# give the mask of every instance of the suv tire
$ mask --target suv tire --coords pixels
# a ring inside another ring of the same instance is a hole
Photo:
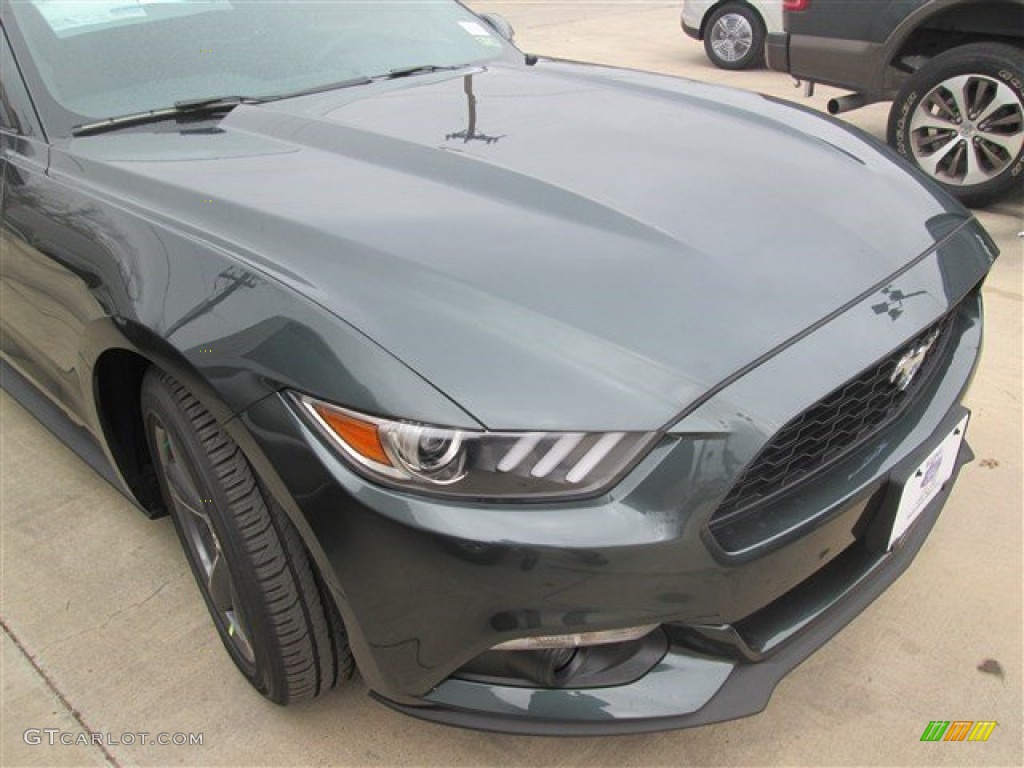
[[[891,109],[888,124],[888,142],[900,153],[968,206],[984,206],[1020,184],[1024,167],[1024,51],[1010,45],[994,43],[976,43],[952,49],[935,57],[913,74],[900,91]]]

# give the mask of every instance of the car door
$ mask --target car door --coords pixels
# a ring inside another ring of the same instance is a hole
[[[79,270],[69,269],[65,242],[66,220],[76,214],[63,206],[60,188],[47,176],[49,146],[5,34],[0,36],[0,53],[3,76],[0,81],[2,180],[0,247],[0,344],[3,356],[64,409],[80,425],[86,412],[82,399],[79,350],[83,326],[97,311],[97,304],[89,295]]]

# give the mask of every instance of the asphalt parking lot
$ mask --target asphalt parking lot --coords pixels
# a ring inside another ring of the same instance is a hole
[[[884,596],[781,683],[765,712],[754,718],[686,731],[638,736],[580,739],[512,737],[458,730],[408,719],[370,701],[358,676],[348,687],[309,704],[283,709],[265,701],[238,675],[220,644],[182,556],[169,519],[149,522],[6,394],[0,392],[0,615],[3,621],[1,765],[379,765],[626,766],[639,765],[1024,765],[1022,706],[1022,286],[1024,193],[977,213],[1002,250],[985,288],[987,345],[968,403],[974,412],[968,436],[977,459],[964,469],[951,499],[915,564]],[[711,67],[700,44],[684,37],[678,26],[678,2],[547,2],[471,2],[476,9],[498,11],[512,22],[525,51],[651,70],[736,86],[824,108],[830,88],[805,101],[787,76],[764,71],[729,73]],[[930,720],[987,720],[999,723],[985,743],[922,743],[920,737]],[[887,104],[850,113],[849,122],[882,137]],[[722,210],[722,227],[736,212]]]

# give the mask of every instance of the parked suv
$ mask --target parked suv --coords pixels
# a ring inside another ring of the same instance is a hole
[[[831,0],[785,0],[785,33],[769,35],[766,50],[769,67],[813,84],[819,82],[854,91],[827,103],[833,115],[880,100],[895,100],[889,114],[887,139],[894,148],[968,205],[983,206],[1020,185],[1024,162],[1024,0],[879,0],[870,4]]]

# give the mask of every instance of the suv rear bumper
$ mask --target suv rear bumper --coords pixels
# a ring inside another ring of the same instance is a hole
[[[769,69],[780,72],[786,73],[790,73],[789,52],[789,41],[790,35],[786,33],[767,34],[765,49],[766,62]]]
[[[854,91],[872,100],[891,98],[896,90],[884,84],[885,61],[884,50],[880,44],[857,40],[851,40],[787,33],[769,34],[766,43],[766,56],[768,67],[775,71],[790,73],[796,78]]]

